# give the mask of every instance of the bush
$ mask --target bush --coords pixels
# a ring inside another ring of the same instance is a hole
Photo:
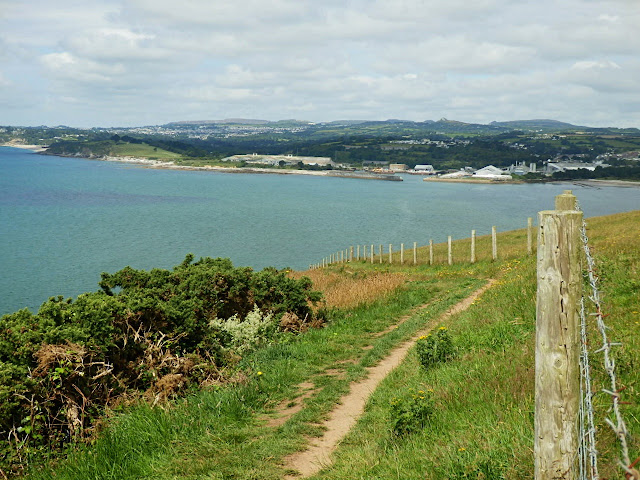
[[[241,355],[262,345],[268,343],[269,339],[272,338],[277,329],[277,325],[272,314],[263,314],[256,305],[254,310],[248,314],[244,320],[240,320],[236,314],[227,320],[215,319],[211,321],[210,325],[215,328],[219,328],[229,336],[228,347],[226,348],[237,354]]]
[[[434,404],[431,391],[426,391],[420,390],[415,393],[411,391],[401,396],[393,398],[391,402],[391,424],[392,432],[398,436],[403,436],[421,430],[427,425],[430,418],[434,412]]]
[[[455,356],[455,347],[446,327],[440,327],[436,332],[420,337],[416,345],[418,357],[421,364],[426,370],[438,363],[447,361]]]
[[[23,451],[32,452],[42,447],[57,448],[70,439],[90,438],[96,420],[108,406],[124,396],[135,398],[143,396],[157,401],[174,395],[191,385],[217,381],[230,351],[241,354],[269,341],[278,329],[281,317],[286,314],[315,321],[311,305],[320,300],[321,293],[313,291],[309,278],[295,280],[272,267],[256,273],[250,268],[235,268],[230,260],[206,258],[193,262],[193,255],[187,255],[184,261],[172,270],[156,269],[145,271],[127,267],[113,274],[103,273],[99,291],[81,295],[75,300],[53,297],[42,305],[36,315],[25,309],[0,318],[0,435],[11,440],[0,446],[0,471],[19,470]]]

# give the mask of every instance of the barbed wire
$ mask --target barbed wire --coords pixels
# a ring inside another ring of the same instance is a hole
[[[592,400],[593,396],[591,385],[591,368],[589,362],[589,354],[587,346],[587,326],[584,297],[581,297],[581,304],[580,312],[581,322],[581,344],[580,367],[581,372],[580,393],[580,410],[579,417],[580,421],[579,466],[580,467],[579,476],[579,480],[599,480],[598,463],[595,435],[596,430],[594,420],[594,412]]]
[[[633,470],[629,455],[627,440],[628,431],[620,410],[620,391],[617,386],[615,370],[615,363],[611,356],[611,347],[622,345],[618,343],[614,343],[609,340],[607,333],[608,328],[604,322],[604,317],[601,306],[595,263],[588,242],[588,237],[586,231],[586,222],[583,221],[580,233],[587,263],[587,281],[591,290],[589,298],[593,304],[595,312],[590,314],[596,318],[596,324],[602,338],[602,347],[593,353],[603,352],[604,360],[604,368],[610,379],[610,390],[602,389],[603,392],[611,396],[612,402],[612,410],[614,414],[615,421],[605,417],[606,423],[611,427],[619,441],[622,459],[618,462],[625,472],[628,479],[640,479],[637,475],[637,471]],[[591,406],[591,414],[594,411]]]

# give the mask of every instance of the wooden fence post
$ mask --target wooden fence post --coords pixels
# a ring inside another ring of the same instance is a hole
[[[496,228],[495,226],[492,226],[492,260],[495,261],[498,259],[497,239]]]
[[[453,264],[452,249],[452,237],[450,236],[448,236],[448,264],[451,265]]]
[[[392,264],[392,244],[389,244],[389,264]]]
[[[400,256],[400,263],[403,264],[404,264],[404,243],[401,243]]]
[[[371,244],[370,249],[370,261],[373,265],[374,261],[374,246],[375,245]]]
[[[358,243],[357,248],[357,253],[356,260],[360,260],[360,246]]]
[[[580,350],[579,317],[579,301],[582,286],[580,229],[582,224],[582,212],[575,211],[575,197],[558,199],[563,195],[556,197],[556,210],[539,212],[537,267],[536,345],[535,360],[535,398],[534,473],[536,480],[573,480],[578,478],[577,458],[578,444],[578,419],[580,388],[579,354]],[[559,210],[558,206],[572,206],[574,208]]]
[[[476,262],[476,230],[472,230],[471,233],[471,250],[470,261],[472,264]]]
[[[414,242],[413,247],[413,264],[416,265],[417,265],[417,242]]]
[[[382,264],[383,262],[383,247],[381,243],[379,246],[379,263]]]
[[[429,241],[429,265],[433,265],[434,260],[433,247],[433,241],[431,238]]]
[[[527,226],[527,252],[530,256],[531,255],[533,251],[532,244],[533,244],[532,240],[533,236],[532,219],[531,217],[528,217]]]
[[[352,245],[350,248],[350,260],[348,261],[353,262],[354,254],[354,248]]]

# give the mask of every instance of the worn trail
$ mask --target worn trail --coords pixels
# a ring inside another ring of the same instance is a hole
[[[286,479],[305,478],[313,475],[331,463],[330,456],[338,444],[354,425],[363,413],[368,398],[375,390],[381,381],[396,367],[401,364],[411,347],[419,337],[425,334],[441,322],[450,316],[465,310],[476,299],[494,284],[495,280],[490,280],[487,284],[474,292],[468,297],[458,303],[437,319],[433,320],[423,329],[417,333],[409,340],[401,344],[376,365],[367,369],[367,374],[365,379],[352,385],[349,393],[342,398],[339,405],[331,412],[329,417],[324,423],[326,430],[322,437],[312,440],[307,450],[293,454],[285,459],[285,469],[298,471],[300,476],[287,476]]]

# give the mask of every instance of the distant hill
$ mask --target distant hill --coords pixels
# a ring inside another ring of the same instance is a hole
[[[293,119],[288,119],[273,121],[258,119],[232,118],[226,118],[228,119],[214,120],[196,120],[169,122],[166,126],[176,126],[199,125],[261,125],[280,126],[303,125],[308,125],[312,122]]]
[[[522,120],[499,122],[491,122],[490,125],[512,129],[531,131],[557,131],[580,128],[587,128],[555,120],[547,119],[535,119],[531,120]]]
[[[442,118],[436,121],[432,120],[417,121],[397,119],[377,120],[340,120],[319,122],[291,119],[272,121],[260,119],[231,118],[216,120],[192,120],[171,122],[163,125],[169,127],[181,127],[227,125],[259,126],[277,128],[311,127],[315,130],[342,128],[347,129],[350,134],[357,133],[358,129],[364,129],[370,135],[373,130],[383,133],[397,132],[402,129],[415,132],[421,131],[447,135],[494,135],[508,133],[514,131],[550,133],[572,131],[579,131],[597,134],[626,134],[637,135],[640,131],[635,128],[620,128],[610,127],[598,128],[576,125],[551,119],[540,119],[505,121],[500,122],[494,121],[487,124],[470,123]]]
[[[267,120],[254,119],[232,118],[217,120],[195,120],[181,121],[171,122],[165,125],[197,125],[220,124],[237,124],[258,125],[262,125],[272,123]]]

